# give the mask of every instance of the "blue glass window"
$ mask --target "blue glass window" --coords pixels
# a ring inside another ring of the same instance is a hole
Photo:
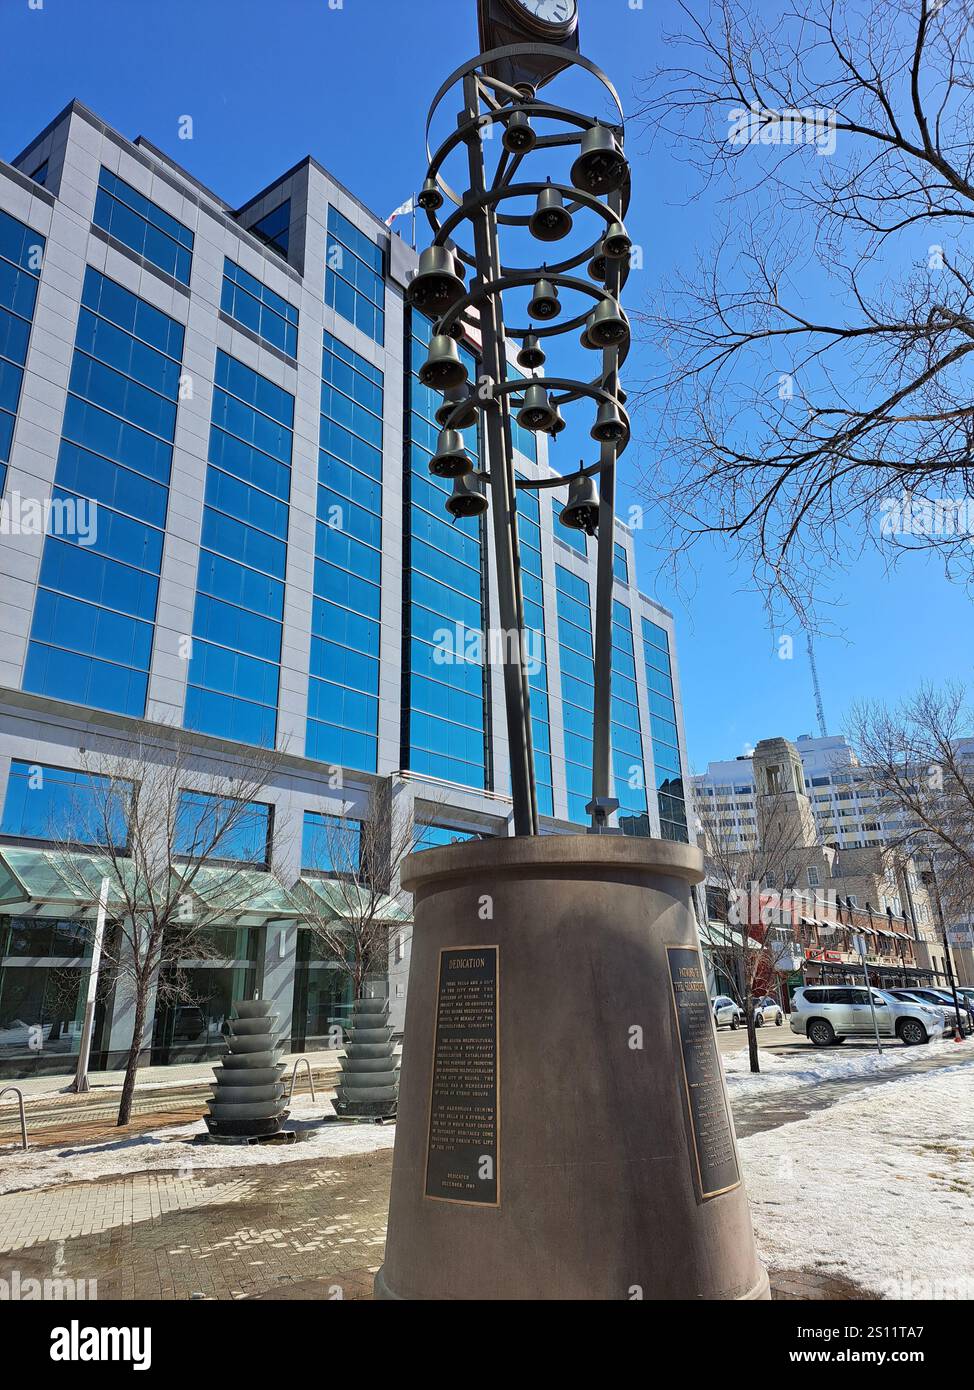
[[[11,764],[0,832],[3,836],[96,846],[108,844],[122,850],[126,845],[129,783],[83,772],[13,760]]]
[[[414,845],[416,852],[457,843],[462,843],[482,837],[474,833],[440,825],[417,825]]]
[[[359,870],[361,859],[361,820],[309,811],[304,812],[302,846],[302,870],[311,872],[356,874]]]
[[[360,231],[334,207],[329,207],[325,289],[325,303],[379,344],[384,344],[384,319],[385,287],[382,249]]]
[[[24,689],[131,715],[144,715],[162,554],[184,335],[182,326],[90,267],[86,270],[53,496],[58,511],[45,540],[24,680]]]
[[[556,565],[556,596],[561,665],[562,704],[569,820],[583,824],[589,819],[584,807],[591,801],[593,748],[592,743],[592,726],[594,703],[594,656],[589,584],[560,565]]]
[[[185,285],[189,285],[194,237],[192,231],[103,166],[100,172],[93,222],[97,226]]]
[[[624,584],[628,585],[629,581],[628,559],[625,545],[615,541],[613,567],[615,579]]]
[[[286,258],[289,248],[289,238],[291,205],[289,198],[247,229],[267,244],[282,252]]]
[[[525,601],[526,642],[528,646],[531,716],[538,809],[541,814],[552,816],[554,812],[552,767],[543,596],[543,582],[539,493],[522,488],[517,490],[518,531],[520,542],[522,570],[522,585]]]
[[[174,847],[176,854],[188,856],[195,860],[204,859],[225,860],[264,866],[269,862],[271,821],[271,809],[269,805],[253,802],[248,803],[192,790],[181,791],[176,820]]]
[[[42,186],[46,186],[49,169],[49,160],[44,160],[33,172],[29,177],[35,182]]]
[[[18,406],[45,245],[44,237],[0,210],[0,495],[3,490]]]
[[[323,334],[321,416],[314,579],[313,637],[310,658],[307,755],[328,763],[374,773],[377,769],[378,729],[378,622],[381,588],[381,471],[383,374],[331,333]]]
[[[646,791],[646,778],[642,752],[641,728],[638,705],[631,612],[626,604],[614,600],[612,616],[612,691],[610,721],[610,735],[615,797],[620,803],[618,815],[620,827],[624,833],[649,836],[651,832]]]
[[[229,258],[225,258],[221,303],[223,311],[269,343],[294,358],[297,350],[298,309],[268,288]]]
[[[184,723],[188,728],[241,742],[273,747],[276,737],[288,527],[294,398],[289,393],[220,350],[217,356],[191,656]]]
[[[643,646],[647,681],[650,687],[651,733],[662,838],[686,843],[689,839],[686,812],[686,800],[681,768],[680,745],[673,691],[669,638],[665,629],[644,617],[642,621]]]

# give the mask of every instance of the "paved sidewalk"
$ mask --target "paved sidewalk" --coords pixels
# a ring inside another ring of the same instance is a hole
[[[215,1057],[205,1062],[181,1065],[140,1067],[137,1073],[136,1090],[150,1086],[211,1086],[213,1082],[213,1067],[223,1059]],[[74,1072],[65,1074],[45,1075],[3,1081],[0,1085],[14,1085],[22,1091],[25,1098],[58,1094],[68,1092],[74,1081]],[[298,1056],[307,1056],[313,1070],[338,1070],[339,1058],[344,1054],[343,1049],[300,1054],[286,1053],[281,1059],[286,1065],[288,1076]],[[91,1092],[121,1089],[124,1079],[124,1070],[89,1073]],[[299,1075],[305,1075],[303,1067]]]
[[[80,1096],[66,1088],[74,1077],[46,1076],[8,1083],[23,1089],[30,1141],[33,1146],[89,1141],[112,1132],[121,1137],[163,1124],[184,1123],[203,1116],[213,1084],[213,1062],[180,1067],[149,1067],[138,1070],[131,1124],[120,1131],[114,1127],[124,1074],[117,1072],[99,1073],[92,1077],[92,1090]],[[333,1094],[344,1052],[332,1050],[308,1054],[317,1093],[324,1099]],[[18,1107],[13,1096],[7,1096],[0,1108],[0,1149],[20,1142]],[[294,1094],[298,1097],[309,1094],[307,1071],[303,1066],[298,1071]],[[284,1080],[289,1086],[295,1055],[282,1057],[286,1065]]]

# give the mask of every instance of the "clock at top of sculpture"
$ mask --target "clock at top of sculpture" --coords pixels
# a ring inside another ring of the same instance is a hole
[[[540,34],[561,36],[570,33],[578,24],[578,9],[577,0],[505,0],[506,6],[517,18]]]

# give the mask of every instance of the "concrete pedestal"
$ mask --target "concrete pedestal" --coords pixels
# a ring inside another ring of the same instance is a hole
[[[689,887],[702,879],[702,855],[693,847],[630,837],[580,835],[474,841],[412,855],[403,868],[402,884],[416,899],[386,1257],[375,1284],[377,1297],[400,1299],[767,1299],[768,1279],[757,1259],[727,1098],[713,1034]]]

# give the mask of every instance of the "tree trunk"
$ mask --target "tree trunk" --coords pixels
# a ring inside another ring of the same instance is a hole
[[[754,1016],[753,1000],[748,996],[745,1007],[750,1069],[752,1073],[760,1073],[759,1054]]]
[[[133,1033],[133,1038],[127,1061],[117,1121],[117,1127],[125,1126],[129,1123],[134,1097],[136,1077],[144,1032],[149,982],[139,980],[136,989],[135,1014]]]

